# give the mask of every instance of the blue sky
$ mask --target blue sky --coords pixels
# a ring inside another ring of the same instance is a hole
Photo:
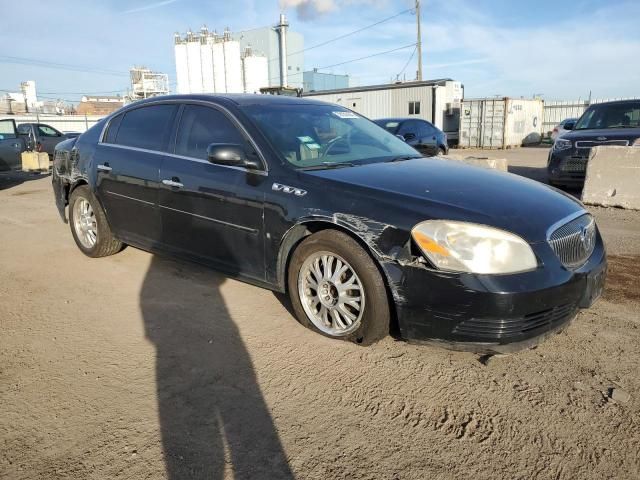
[[[274,24],[281,10],[288,14],[292,30],[304,34],[307,47],[352,31],[412,7],[412,0],[217,0],[204,2],[192,0],[70,0],[55,2],[48,0],[29,0],[29,8],[44,24],[26,28],[25,2],[1,0],[0,37],[0,89],[17,90],[20,80],[36,79],[39,96],[75,100],[83,93],[107,93],[126,90],[128,83],[128,68],[134,64],[169,73],[171,81],[175,81],[172,34],[205,25],[220,30],[227,26],[236,31]],[[529,2],[502,0],[423,0],[424,79],[449,77],[464,82],[466,96],[529,96],[542,93],[546,99],[586,98],[591,90],[595,98],[640,96],[640,1],[611,1],[606,2],[586,0]],[[305,53],[305,68],[335,64],[415,42],[415,17],[409,12],[361,33]],[[410,79],[415,75],[416,56],[409,61],[413,48],[409,48],[389,54],[344,65],[326,72],[350,74],[357,85],[384,83],[396,77],[410,61],[401,76]],[[7,56],[34,59],[89,68],[91,73],[7,62]]]

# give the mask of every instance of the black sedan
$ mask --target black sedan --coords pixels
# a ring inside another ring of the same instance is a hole
[[[391,133],[400,137],[408,144],[424,155],[429,156],[444,155],[448,153],[447,135],[442,131],[428,121],[420,119],[404,118],[386,118],[374,120],[374,122]]]
[[[52,177],[56,203],[63,219],[69,218],[71,232],[80,250],[92,258],[115,254],[126,244],[203,263],[248,282],[288,294],[300,323],[327,336],[369,345],[396,329],[404,339],[430,339],[468,349],[499,351],[526,346],[565,326],[581,308],[590,306],[602,291],[606,266],[605,249],[594,220],[579,202],[540,183],[509,174],[493,172],[438,158],[424,158],[393,134],[348,109],[312,100],[264,95],[215,96],[195,95],[148,99],[123,108],[78,137],[57,146]]]
[[[582,187],[584,183],[587,165],[590,154],[592,148],[598,146],[640,146],[640,100],[626,100],[594,104],[587,109],[577,122],[565,124],[564,128],[570,131],[556,139],[549,153],[547,168],[549,183],[556,186]]]

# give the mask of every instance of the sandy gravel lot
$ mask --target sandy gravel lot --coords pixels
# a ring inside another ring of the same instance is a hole
[[[606,294],[592,310],[582,312],[567,330],[533,350],[486,360],[475,355],[410,344],[390,338],[370,348],[331,341],[302,328],[273,293],[229,279],[198,266],[162,259],[131,247],[112,257],[92,261],[81,254],[55,211],[49,178],[0,175],[0,479],[292,479],[640,479],[640,213],[594,209],[609,248],[610,274]],[[608,397],[612,388],[624,398],[617,402]]]

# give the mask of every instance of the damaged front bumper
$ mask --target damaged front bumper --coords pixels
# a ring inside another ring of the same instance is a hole
[[[449,348],[482,352],[510,352],[533,346],[551,334],[565,328],[576,315],[579,309],[591,306],[602,292],[607,268],[605,249],[599,234],[597,244],[588,262],[577,270],[566,270],[556,259],[543,257],[539,268],[534,271],[507,275],[480,275],[439,271],[415,264],[387,264],[385,268],[394,285],[392,289],[401,337],[409,340],[442,344]]]

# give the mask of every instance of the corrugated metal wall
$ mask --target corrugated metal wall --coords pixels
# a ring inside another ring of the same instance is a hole
[[[543,112],[543,102],[538,100],[512,99],[510,98],[506,100],[506,107],[504,147],[518,146],[530,144],[539,143],[541,139]]]
[[[505,148],[539,141],[542,130],[543,104],[541,100],[532,100],[501,98],[493,99],[469,99],[463,101],[460,119],[460,131],[459,146],[466,148]]]
[[[563,120],[569,118],[577,118],[581,116],[589,105],[599,103],[618,100],[635,100],[640,98],[614,98],[604,99],[580,100],[550,101],[544,101],[543,133],[549,134],[553,129],[557,125]]]
[[[397,88],[336,93],[326,93],[314,94],[311,98],[341,105],[351,109],[371,119],[390,117],[411,117],[421,118],[433,122],[433,89],[437,88],[446,93],[443,87],[417,86],[418,87]],[[420,113],[411,115],[409,111],[409,102],[420,102]],[[443,127],[442,116],[436,116],[435,123],[439,128]]]

